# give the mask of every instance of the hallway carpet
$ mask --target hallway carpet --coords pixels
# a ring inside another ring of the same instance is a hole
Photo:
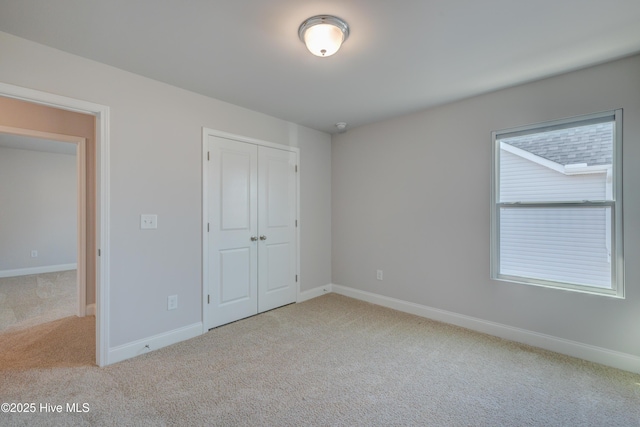
[[[24,328],[77,314],[77,270],[72,270],[66,271],[4,278],[0,278],[0,331]]]

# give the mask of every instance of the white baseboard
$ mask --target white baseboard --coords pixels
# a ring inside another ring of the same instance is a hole
[[[202,334],[203,328],[202,322],[197,323],[140,340],[115,347],[108,350],[107,361],[104,365],[109,365],[155,350],[183,341],[193,338]]]
[[[86,309],[85,314],[87,316],[95,316],[96,314],[96,304],[94,303],[92,304],[90,304],[86,305]]]
[[[640,357],[595,346],[505,325],[418,304],[338,285],[332,283],[331,288],[335,293],[401,311],[469,329],[563,354],[635,373],[640,373]]]
[[[332,285],[328,283],[328,285],[317,287],[310,290],[303,291],[299,293],[297,301],[298,303],[302,302],[318,297],[327,293],[332,293]]]
[[[21,276],[39,274],[49,273],[62,271],[73,270],[77,269],[77,263],[67,264],[46,266],[25,268],[8,270],[0,270],[0,278]]]

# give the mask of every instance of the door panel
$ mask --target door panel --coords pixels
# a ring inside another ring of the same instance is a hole
[[[281,290],[289,285],[291,268],[290,263],[290,253],[291,249],[289,243],[281,243],[277,244],[265,244],[265,251],[267,254],[267,265],[269,266],[268,277],[263,281],[266,287],[265,292],[268,293]]]
[[[259,146],[258,151],[258,185],[260,190],[258,194],[258,225],[260,237],[258,248],[258,271],[260,279],[258,303],[259,313],[268,310],[294,302],[297,294],[296,273],[297,252],[296,247],[296,228],[295,224],[297,207],[297,195],[295,166],[296,156],[294,152]]]
[[[257,268],[257,242],[250,239],[257,234],[257,146],[222,138],[209,136],[209,145],[210,161],[208,162],[209,198],[208,220],[210,228],[208,235],[209,253],[209,274],[208,283],[210,299],[208,329],[256,314],[258,297],[257,288],[258,283]]]
[[[290,169],[295,165],[289,165],[287,157],[280,157],[280,153],[276,152],[275,156],[272,154],[267,156],[268,162],[259,166],[266,169],[266,181],[261,180],[260,183],[266,192],[264,195],[267,209],[266,222],[258,224],[262,230],[265,227],[271,230],[278,227],[288,227],[292,218],[289,207],[290,199],[289,189]]]
[[[220,304],[224,305],[237,302],[240,300],[251,298],[251,279],[250,275],[251,267],[251,256],[250,249],[246,248],[238,249],[224,250],[220,251],[220,281],[221,285],[220,294]]]
[[[250,183],[253,163],[251,157],[252,153],[240,153],[232,151],[221,150],[220,154],[221,178],[221,183],[220,187],[221,193],[221,213],[221,230],[246,230],[251,228],[251,210],[250,191],[251,187]]]

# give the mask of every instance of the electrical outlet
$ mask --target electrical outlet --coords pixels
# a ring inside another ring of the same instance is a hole
[[[178,306],[178,299],[177,295],[170,295],[172,296],[168,296],[168,310],[173,310],[177,308]]]
[[[383,279],[383,271],[381,270],[377,270],[376,274],[377,280],[378,280],[382,281]]]
[[[31,257],[34,258],[38,257],[38,251],[36,250],[32,250],[31,253]]]
[[[157,229],[157,215],[153,214],[141,214],[140,219],[140,228],[143,229]]]

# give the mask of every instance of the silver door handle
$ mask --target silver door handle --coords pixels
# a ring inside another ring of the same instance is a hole
[[[256,241],[258,240],[257,236],[251,236],[251,241]]]
[[[261,235],[260,238],[260,240],[264,240],[263,241],[267,239],[267,237],[263,235]]]

